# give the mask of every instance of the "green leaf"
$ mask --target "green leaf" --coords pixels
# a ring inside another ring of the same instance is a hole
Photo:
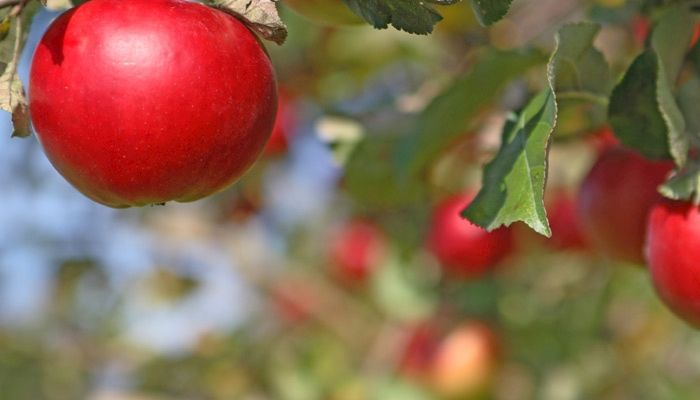
[[[373,26],[378,29],[384,29],[391,25],[396,29],[416,34],[427,34],[432,32],[434,25],[442,19],[439,13],[431,6],[424,1],[406,0],[343,0],[347,6]]]
[[[482,25],[490,25],[502,19],[507,13],[513,0],[471,0],[472,7],[478,19]]]
[[[384,135],[370,135],[357,144],[346,164],[344,183],[345,190],[356,200],[364,204],[380,207],[395,207],[415,203],[424,199],[426,194],[424,185],[415,180],[399,179],[392,162],[392,152],[397,144],[397,137]]]
[[[516,221],[522,221],[539,233],[549,237],[551,232],[546,216],[543,199],[547,170],[547,149],[550,137],[555,125],[557,108],[554,94],[550,88],[543,91],[533,99],[518,116],[512,116],[505,126],[502,145],[497,155],[484,169],[483,187],[474,200],[462,214],[472,222],[490,231],[503,225],[507,226]]]
[[[660,191],[666,197],[677,200],[691,200],[696,204],[700,204],[700,161],[693,161],[688,163],[685,168],[675,174],[661,186]]]
[[[593,23],[578,23],[564,26],[559,32],[557,49],[550,63],[550,75],[553,79],[553,85],[559,101],[570,98],[582,100],[587,100],[597,103],[606,103],[612,87],[609,67],[602,53],[593,46],[594,40],[600,30],[600,25]]]
[[[503,51],[487,49],[471,70],[459,78],[429,104],[415,122],[411,131],[400,140],[395,156],[397,169],[403,177],[416,175],[437,158],[458,138],[465,134],[465,127],[483,107],[492,102],[508,82],[524,73],[528,69],[545,61],[543,54],[531,49],[516,51]]]
[[[671,156],[680,167],[685,164],[689,145],[685,130],[685,122],[674,96],[673,90],[694,30],[694,20],[687,5],[680,5],[670,9],[662,16],[652,34],[651,45],[632,64],[621,81],[614,90],[611,98],[609,110],[609,120],[616,134],[625,145],[634,148],[649,158],[667,158]]]
[[[548,65],[548,88],[532,99],[520,114],[509,119],[504,128],[501,147],[497,155],[484,169],[483,187],[474,200],[463,212],[463,216],[489,231],[521,220],[542,235],[551,236],[543,199],[547,173],[547,157],[551,134],[555,128],[558,109],[557,100],[559,95],[600,103],[610,90],[610,79],[609,68],[602,54],[592,46],[600,27],[593,23],[578,23],[564,26],[557,35],[557,45]]]
[[[681,86],[677,97],[680,108],[684,116],[687,125],[686,130],[695,137],[696,140],[700,141],[700,78],[695,77],[687,81]]]

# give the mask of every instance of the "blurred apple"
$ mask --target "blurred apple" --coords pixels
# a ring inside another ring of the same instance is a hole
[[[278,97],[278,110],[273,130],[269,139],[263,151],[264,156],[276,156],[286,153],[288,149],[291,136],[295,130],[297,121],[293,105],[289,95],[280,89]]]
[[[358,219],[350,221],[343,225],[332,234],[330,245],[329,254],[333,274],[343,283],[354,285],[367,281],[376,268],[380,265],[387,254],[387,244],[384,234],[373,224],[365,220]]]
[[[421,381],[427,378],[429,374],[431,364],[436,352],[439,342],[439,335],[436,329],[430,323],[426,322],[413,327],[408,332],[401,356],[399,362],[399,370],[402,375],[412,380]]]
[[[615,259],[640,264],[644,263],[643,250],[646,228],[646,221],[651,207],[661,196],[656,190],[673,168],[673,163],[669,161],[654,161],[646,159],[633,151],[619,147],[606,150],[600,155],[581,185],[578,201],[578,216],[587,239],[594,248]]]
[[[436,393],[445,398],[454,399],[472,398],[480,395],[487,390],[494,376],[498,361],[498,352],[497,339],[493,331],[486,325],[476,322],[472,322],[461,326],[448,335],[440,344],[436,352],[430,368],[430,385]]]
[[[507,228],[501,228],[489,232],[461,217],[460,213],[474,198],[474,194],[464,194],[450,197],[439,203],[433,213],[432,222],[428,233],[427,246],[440,262],[446,274],[452,276],[467,279],[480,277],[495,266],[512,252],[513,244],[512,231]]]

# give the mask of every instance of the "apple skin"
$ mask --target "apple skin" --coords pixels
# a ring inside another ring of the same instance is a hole
[[[680,317],[700,329],[700,287],[698,283],[700,279],[700,208],[689,202],[661,199],[651,210],[648,223],[646,250],[647,261],[652,279],[657,292],[664,303]]]
[[[333,268],[332,272],[337,277],[339,281],[351,285],[365,283],[385,258],[387,251],[387,243],[384,235],[375,225],[367,221],[358,219],[350,221],[341,227],[331,236],[330,249],[330,261]]]
[[[300,15],[313,22],[323,25],[355,25],[362,24],[363,20],[351,10],[347,6],[342,0],[284,0],[283,3]]]
[[[234,17],[222,11],[193,2],[178,0],[92,0],[68,11],[54,21],[38,45],[30,72],[30,110],[38,138],[52,164],[67,180],[88,197],[105,205],[118,208],[156,204],[174,200],[184,202],[193,201],[222,190],[234,182],[251,166],[263,149],[273,127],[277,107],[276,80],[270,60],[255,35]]]
[[[460,326],[443,339],[436,351],[431,363],[429,381],[431,386],[436,393],[445,398],[470,398],[486,391],[493,379],[498,364],[499,354],[497,335],[486,325],[479,322],[472,322]]]
[[[511,253],[513,248],[513,238],[512,231],[508,228],[501,228],[489,232],[473,224],[460,216],[461,211],[473,200],[474,195],[470,193],[449,197],[438,204],[434,210],[431,225],[428,232],[427,247],[441,263],[446,274],[453,277],[465,279],[472,279],[480,277]]]
[[[630,150],[618,147],[608,149],[602,152],[581,185],[578,200],[578,216],[587,239],[593,248],[615,259],[637,264],[644,264],[643,250],[646,231],[646,222],[650,209],[661,196],[656,190],[673,168],[673,163],[669,161],[651,161]]]

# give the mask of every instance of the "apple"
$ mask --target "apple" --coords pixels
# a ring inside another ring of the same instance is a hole
[[[662,199],[652,207],[648,222],[646,249],[646,255],[651,277],[657,292],[664,303],[679,316],[694,326],[700,328],[700,286],[698,282],[700,275],[700,208],[690,202]]]
[[[648,213],[652,206],[660,197],[657,191],[658,186],[662,183],[673,167],[672,162],[647,160],[635,152],[619,147],[608,149],[601,153],[580,187],[578,202],[578,216],[587,239],[595,249],[615,259],[640,264],[644,263],[643,251]]]
[[[412,327],[408,330],[400,357],[399,362],[399,371],[405,377],[414,381],[421,381],[426,380],[430,372],[430,368],[440,341],[439,335],[436,329],[432,326],[430,322],[425,322]]]
[[[449,197],[438,204],[434,210],[427,238],[427,247],[435,256],[442,265],[445,273],[451,276],[466,279],[477,278],[488,271],[511,253],[513,246],[512,231],[508,228],[500,228],[490,232],[473,224],[460,216],[461,211],[474,199],[474,194],[463,194]]]
[[[283,3],[297,13],[309,20],[322,25],[354,25],[363,23],[363,20],[357,15],[341,0],[284,0]]]
[[[329,256],[333,274],[343,283],[351,284],[359,284],[368,280],[387,255],[387,244],[384,234],[373,224],[364,220],[357,219],[350,221],[343,225],[331,235]]]
[[[105,205],[118,208],[158,204],[173,200],[183,202],[194,201],[222,190],[232,184],[251,166],[263,149],[274,124],[277,105],[275,74],[269,58],[255,35],[238,19],[220,10],[185,0],[92,0],[62,14],[50,26],[37,47],[30,73],[30,110],[37,136],[52,164],[67,180],[88,197]]]
[[[280,91],[278,99],[278,108],[277,115],[272,132],[264,149],[263,154],[270,157],[278,156],[287,152],[289,145],[289,141],[294,131],[296,123],[294,111],[289,96]]]
[[[549,221],[552,234],[551,238],[547,241],[548,245],[555,249],[562,250],[568,250],[585,249],[587,245],[585,237],[581,229],[581,224],[578,219],[576,198],[564,190],[558,190],[550,196],[547,205],[547,214]]]
[[[487,326],[478,322],[472,322],[463,325],[451,332],[439,345],[431,362],[429,382],[433,390],[439,395],[446,398],[469,398],[481,394],[487,390],[495,374],[498,363],[498,348],[496,334]]]

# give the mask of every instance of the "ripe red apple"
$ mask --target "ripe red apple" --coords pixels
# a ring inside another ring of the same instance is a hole
[[[288,6],[297,13],[310,20],[319,24],[326,25],[351,25],[360,24],[364,21],[348,8],[342,0],[285,0],[284,4]]]
[[[290,98],[281,91],[278,98],[278,108],[276,120],[271,134],[263,151],[264,155],[272,157],[286,153],[288,149],[289,145],[290,136],[294,131],[296,123],[296,117],[293,110],[292,104],[290,104]]]
[[[651,207],[660,197],[657,191],[658,186],[662,183],[673,167],[673,163],[666,161],[651,161],[630,150],[619,147],[606,150],[600,155],[581,185],[578,201],[578,216],[587,239],[596,249],[616,259],[639,264],[643,263],[643,248],[648,214]]]
[[[470,398],[485,391],[493,379],[498,362],[498,348],[496,336],[489,327],[481,323],[473,322],[464,325],[455,330],[446,337],[438,347],[430,367],[430,385],[437,394],[445,398]]]
[[[274,71],[267,54],[254,34],[238,19],[220,10],[185,0],[92,0],[64,13],[53,22],[39,44],[34,56],[30,77],[30,110],[37,135],[50,161],[69,182],[93,200],[112,207],[142,206],[174,200],[184,202],[196,200],[226,188],[241,176],[260,154],[273,127],[277,103]]]
[[[558,190],[549,197],[547,204],[547,213],[552,233],[551,238],[547,241],[548,245],[556,249],[563,250],[573,250],[586,248],[587,243],[581,228],[581,224],[578,218],[576,199],[570,194],[563,190]]]
[[[466,279],[476,278],[484,274],[511,253],[513,246],[513,242],[511,230],[507,228],[502,228],[489,232],[473,224],[460,216],[461,211],[474,199],[474,194],[464,194],[450,197],[438,204],[434,211],[430,228],[428,233],[427,246],[440,262],[448,275]]]
[[[689,202],[663,199],[652,208],[648,223],[646,250],[647,260],[654,285],[661,299],[679,316],[700,329],[700,287],[698,283],[700,278],[700,208]]]
[[[353,220],[342,226],[332,235],[330,245],[330,259],[334,275],[342,282],[350,284],[358,284],[366,281],[381,263],[386,255],[387,249],[386,239],[381,231],[372,223],[359,219]]]

